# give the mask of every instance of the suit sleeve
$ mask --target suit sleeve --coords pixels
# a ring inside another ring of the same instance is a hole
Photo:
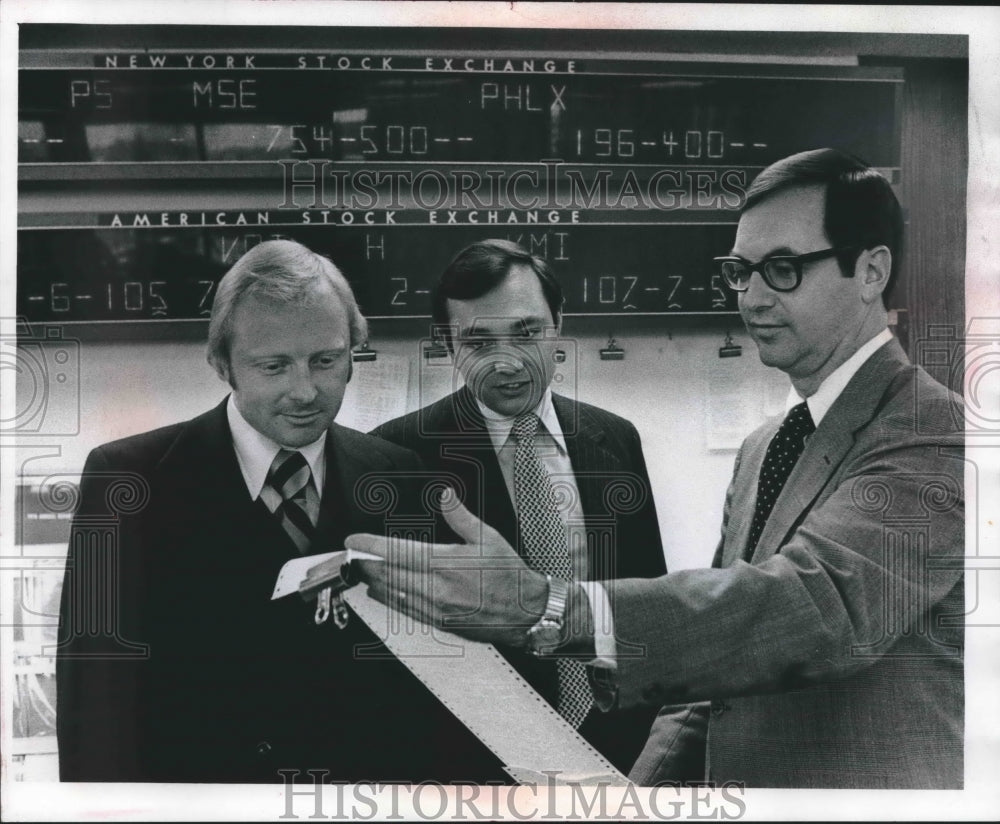
[[[142,781],[137,730],[140,662],[147,656],[144,647],[129,640],[137,637],[134,570],[132,563],[128,518],[117,523],[109,514],[109,502],[128,480],[128,475],[114,472],[99,449],[89,455],[81,478],[79,502],[72,525],[60,606],[59,644],[57,650],[57,732],[61,781]]]
[[[641,786],[672,785],[705,781],[706,774],[706,750],[709,710],[709,702],[699,702],[683,705],[668,705],[661,708],[651,728],[648,740],[628,775],[629,780]]]
[[[637,645],[642,654],[618,659],[617,698],[619,706],[785,691],[844,676],[872,664],[962,583],[961,556],[964,548],[963,461],[941,447],[961,448],[961,437],[950,433],[931,438],[916,435],[913,417],[878,420],[854,456],[847,459],[838,484],[824,500],[811,508],[778,553],[757,566],[738,561],[729,568],[685,570],[653,581],[609,581],[618,637]],[[928,557],[891,552],[886,525],[921,517],[928,552],[938,558],[928,565]]]
[[[707,759],[707,737],[710,702],[702,701],[685,704],[671,704],[661,707],[652,725],[648,740],[629,774],[629,780],[643,786],[704,781]],[[720,538],[711,567],[720,568],[731,511],[732,498],[742,456],[742,449],[736,455],[732,477],[726,494]]]

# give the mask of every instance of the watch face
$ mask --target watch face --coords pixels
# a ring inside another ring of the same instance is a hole
[[[544,623],[532,627],[528,634],[530,649],[537,655],[544,655],[552,653],[560,644],[562,632],[561,627],[554,623]]]

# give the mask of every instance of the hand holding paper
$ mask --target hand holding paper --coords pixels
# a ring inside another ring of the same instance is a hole
[[[361,556],[348,550],[295,559],[286,563],[280,571],[271,600],[279,598],[296,591],[307,601],[316,600],[315,623],[323,625],[332,614],[337,628],[343,629],[348,623],[349,613],[342,596],[345,591],[356,582],[349,577],[350,562]],[[378,560],[376,556],[362,555],[370,560]]]
[[[353,560],[364,558],[368,560],[380,560],[379,556],[342,550],[337,552],[332,552],[297,558],[285,563],[280,570],[271,598],[273,600],[298,592],[307,597],[316,593],[308,591],[315,588],[314,584],[327,577],[340,572],[341,568]]]
[[[536,623],[544,611],[548,588],[545,576],[530,569],[498,532],[474,517],[449,490],[442,497],[442,510],[447,523],[467,543],[444,545],[366,534],[351,535],[344,541],[349,550],[377,557],[379,562],[357,557],[351,566],[369,586],[369,596],[419,620],[472,639],[519,647],[525,646],[526,630]]]

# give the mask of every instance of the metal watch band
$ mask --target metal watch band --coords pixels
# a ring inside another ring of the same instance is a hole
[[[549,587],[547,603],[541,620],[557,622],[561,628],[564,621],[569,591],[569,581],[546,575]]]
[[[544,613],[537,623],[527,631],[527,643],[528,651],[535,656],[542,657],[556,651],[562,640],[565,614],[569,591],[569,582],[547,575],[549,590]]]

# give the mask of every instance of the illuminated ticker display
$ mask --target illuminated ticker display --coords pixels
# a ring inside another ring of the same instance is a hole
[[[646,164],[722,164],[760,166],[804,148],[835,144],[879,167],[898,167],[897,101],[901,78],[891,70],[879,69],[715,65],[589,60],[419,58],[399,56],[373,58],[286,54],[232,55],[150,53],[143,55],[96,55],[90,68],[21,68],[19,154],[20,162],[264,161],[285,158],[324,158],[335,161],[489,162],[524,163],[555,157],[567,162],[622,162]]]
[[[629,226],[505,227],[443,227],[429,233],[425,227],[354,227],[218,228],[20,230],[19,237],[19,271],[18,314],[36,322],[207,319],[218,280],[247,249],[264,240],[282,237],[295,239],[335,261],[348,278],[366,315],[377,317],[430,316],[430,289],[456,251],[475,241],[497,236],[512,240],[549,261],[566,290],[566,314],[710,314],[736,311],[736,298],[711,271],[711,257],[726,252],[734,234],[731,226]]]

